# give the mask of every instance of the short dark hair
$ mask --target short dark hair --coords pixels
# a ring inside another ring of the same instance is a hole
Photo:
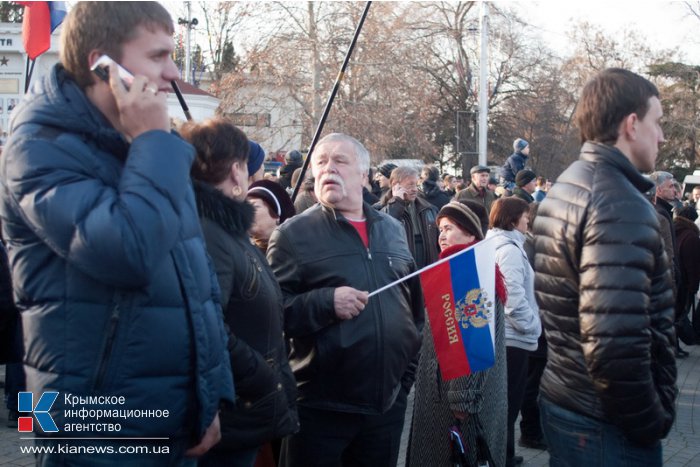
[[[616,68],[610,68],[601,72],[593,78],[585,85],[577,106],[575,120],[580,131],[581,142],[594,141],[606,144],[614,144],[619,137],[618,130],[620,123],[630,114],[635,113],[640,119],[644,118],[648,110],[650,97],[659,97],[659,91],[653,83],[639,75],[627,70]]]
[[[122,45],[135,37],[140,26],[152,31],[161,29],[171,36],[174,31],[173,21],[167,10],[157,2],[85,2],[77,2],[70,11],[62,27],[60,55],[60,61],[76,82],[82,89],[94,83],[94,78],[89,69],[88,56],[93,49],[100,50],[118,62],[122,62]]]
[[[196,157],[191,169],[191,174],[194,179],[213,185],[223,182],[228,176],[232,166],[236,162],[247,163],[249,148],[248,140],[245,134],[226,118],[218,117],[199,123],[186,123],[181,130],[182,136],[192,144],[196,151]]]
[[[513,230],[523,214],[529,211],[529,204],[525,201],[517,197],[503,197],[496,200],[493,204],[491,208],[489,219],[490,228],[499,228],[503,230]]]

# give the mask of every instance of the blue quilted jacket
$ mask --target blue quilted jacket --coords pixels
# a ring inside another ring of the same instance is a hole
[[[111,126],[58,64],[32,91],[14,111],[11,134],[0,163],[0,216],[11,260],[15,297],[22,314],[28,389],[34,392],[34,404],[43,391],[60,392],[50,413],[63,436],[162,436],[197,440],[212,421],[222,401],[233,399],[233,385],[220,306],[218,285],[204,248],[189,173],[195,150],[176,135],[156,130],[144,133],[128,144]],[[84,409],[125,410],[115,417],[82,418],[70,411]],[[91,396],[116,396],[98,405],[73,405],[68,402]],[[91,424],[116,423],[122,428],[115,433]],[[123,404],[103,403],[123,396]],[[72,433],[78,424],[83,425],[81,433]]]

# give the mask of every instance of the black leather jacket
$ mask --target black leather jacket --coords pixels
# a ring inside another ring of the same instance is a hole
[[[652,186],[617,148],[587,141],[582,147],[580,158],[561,175],[540,206],[534,225],[536,241],[536,293],[543,319],[549,348],[547,365],[541,380],[541,394],[553,403],[577,413],[614,424],[634,443],[648,445],[666,436],[674,420],[676,366],[673,351],[674,334],[673,321],[674,304],[669,265],[661,240],[659,222],[652,206],[641,194]]]
[[[237,398],[234,408],[222,408],[220,413],[222,439],[215,449],[236,450],[259,446],[270,440],[283,437],[298,430],[298,420],[296,410],[296,385],[287,357],[287,351],[282,327],[283,315],[283,297],[277,281],[259,248],[252,244],[247,232],[253,222],[254,210],[248,203],[229,199],[213,187],[196,181],[194,185],[199,214],[208,252],[212,258],[221,290],[221,299],[225,322],[229,331],[228,345]]]
[[[402,223],[408,243],[408,246],[419,268],[424,267],[438,260],[439,252],[438,238],[439,234],[436,223],[436,219],[438,211],[431,203],[421,197],[417,197],[414,202],[415,211],[422,241],[422,246],[419,254],[416,254],[418,246],[414,240],[416,234],[413,223],[410,216],[407,202],[397,197],[393,196],[388,192],[380,203],[378,208],[383,212],[388,214]],[[422,262],[418,259],[422,257]]]
[[[423,299],[419,279],[415,277],[370,298],[366,308],[354,319],[341,321],[336,317],[334,307],[334,290],[342,285],[371,292],[414,271],[415,265],[406,243],[404,230],[399,222],[365,204],[363,208],[367,221],[369,248],[365,247],[355,228],[337,212],[319,204],[287,221],[272,233],[268,251],[268,259],[285,295],[285,331],[292,344],[290,360],[298,385],[298,405],[345,412],[372,414],[383,413],[392,406],[401,388],[409,389],[414,380],[424,318]]]

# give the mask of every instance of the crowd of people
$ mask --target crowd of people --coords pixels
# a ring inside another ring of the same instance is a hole
[[[60,393],[49,413],[61,431],[80,431],[79,446],[109,445],[115,451],[72,453],[50,448],[37,453],[37,465],[230,466],[396,466],[400,451],[411,467],[458,465],[516,466],[524,462],[515,445],[549,451],[551,466],[662,465],[661,443],[675,420],[676,359],[688,355],[678,343],[696,344],[700,328],[695,312],[700,275],[699,186],[685,202],[671,173],[654,170],[659,144],[664,141],[658,92],[651,82],[627,70],[609,69],[597,74],[584,88],[575,114],[582,141],[580,158],[552,183],[531,169],[529,141],[518,137],[498,174],[482,164],[470,168],[468,184],[429,165],[420,169],[390,162],[371,168],[369,152],[357,138],[336,132],[324,136],[312,151],[308,176],[302,173],[303,154],[291,149],[277,177],[264,174],[264,150],[225,117],[187,123],[173,131],[165,100],[178,71],[173,62],[173,21],[165,9],[155,2],[81,2],[73,7],[63,27],[60,61],[17,107],[0,166],[0,215],[2,230],[0,357],[8,364],[10,422],[18,422],[16,391]],[[453,380],[442,380],[420,280],[415,276],[373,297],[369,293],[480,242],[491,242],[495,251],[494,366]],[[147,420],[110,411],[100,420],[75,419],[76,400],[93,410],[118,399],[120,411],[168,414]],[[111,67],[109,82],[97,78],[89,67],[103,54],[111,55],[136,76],[128,89]],[[35,425],[37,446],[58,447],[57,432]],[[133,437],[154,450],[124,456],[118,448],[134,445]],[[521,415],[520,438],[515,440],[515,421]]]

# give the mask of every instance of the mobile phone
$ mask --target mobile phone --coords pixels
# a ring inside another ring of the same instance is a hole
[[[123,83],[127,90],[130,89],[132,82],[133,84],[134,77],[132,74],[107,55],[101,55],[91,68],[91,71],[95,73],[99,78],[106,82],[109,82],[109,72],[108,67],[112,65],[117,65],[118,73]]]

